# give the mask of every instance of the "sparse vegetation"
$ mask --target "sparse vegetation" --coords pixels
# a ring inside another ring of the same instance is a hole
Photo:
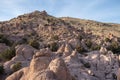
[[[80,34],[76,37],[80,40],[84,39],[82,38],[84,37]]]
[[[0,75],[4,74],[4,69],[3,65],[0,65]]]
[[[56,35],[54,35],[50,38],[53,40],[58,40],[60,38]]]
[[[13,72],[15,72],[19,70],[20,68],[21,70],[22,64],[21,66],[21,62],[18,62],[14,64],[12,68]]]
[[[58,46],[56,42],[52,42],[54,43],[49,44],[49,49],[50,47],[51,51],[57,51],[58,50]]]
[[[87,39],[85,43],[87,46],[88,47],[90,48],[92,45],[92,43],[90,39]]]
[[[111,41],[111,44],[107,49],[112,51],[113,53],[118,54],[120,53],[120,46],[118,42],[113,41],[112,43]]]
[[[80,53],[87,51],[82,47],[83,46],[77,45],[75,49]]]
[[[88,62],[83,64],[85,66],[83,67],[90,68],[91,66],[89,62]]]
[[[6,61],[7,60],[9,60],[15,56],[15,48],[11,48],[4,51],[5,52],[0,53],[0,58]]]
[[[105,38],[106,43],[107,42],[111,42],[111,41],[109,38]]]
[[[34,39],[31,39],[28,43],[29,45],[37,49],[39,49],[39,42]]]
[[[2,34],[0,34],[0,43],[5,43],[6,45],[11,46],[12,43],[8,40],[6,36]]]
[[[91,50],[100,50],[100,47],[102,46],[95,44],[97,45],[92,45],[91,48]]]

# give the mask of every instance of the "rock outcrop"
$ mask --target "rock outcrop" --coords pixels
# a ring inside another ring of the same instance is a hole
[[[16,46],[16,56],[11,59],[11,60],[4,63],[4,68],[6,73],[11,73],[12,69],[12,66],[17,63],[20,62],[21,63],[21,67],[25,67],[30,65],[29,64],[34,54],[37,50],[32,47],[28,45],[18,45],[20,46]]]
[[[6,80],[17,80],[15,79],[20,80],[27,80],[25,79],[30,80],[72,80],[72,76],[70,75],[69,70],[68,70],[66,65],[63,59],[61,58],[52,59],[52,55],[47,55],[51,53],[45,52],[42,53],[43,50],[40,50],[40,52],[38,52],[34,55],[29,67],[25,68],[22,69],[16,72],[7,78]]]
[[[118,56],[113,54],[111,51],[107,51],[106,49],[102,47],[101,49],[97,51],[93,51],[85,54],[87,54],[87,56],[83,56],[76,51],[77,50],[72,50],[70,46],[67,43],[66,48],[63,44],[57,52],[53,52],[47,48],[46,49],[42,49],[34,54],[33,58],[30,64],[31,65],[26,68],[24,68],[20,70],[9,76],[6,80],[15,80],[18,78],[19,78],[18,80],[26,80],[24,79],[31,80],[73,80],[71,79],[80,80],[100,80],[116,80],[117,78],[117,74],[119,67],[119,60]],[[68,52],[70,54],[65,56],[63,55],[59,56],[57,55],[62,54],[58,52],[62,52],[63,54],[67,54],[64,52]],[[64,49],[62,48],[64,47]],[[119,79],[119,76],[118,77]]]

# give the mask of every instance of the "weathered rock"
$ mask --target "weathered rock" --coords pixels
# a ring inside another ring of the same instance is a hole
[[[68,43],[74,48],[78,45],[80,45],[80,41],[77,39],[71,39],[71,41],[70,39]]]
[[[21,62],[21,66],[24,67],[30,66],[29,65],[29,64],[33,56],[37,50],[32,47],[28,45],[20,45],[16,47],[16,56],[11,59],[11,60],[4,63],[4,68],[6,73],[11,73],[12,70],[11,70],[10,66],[18,62]]]
[[[58,80],[72,80],[72,78],[64,62],[61,58],[60,58],[53,60],[49,65],[49,69],[53,71],[56,75]]]
[[[70,55],[72,51],[72,49],[70,45],[68,44],[66,44],[64,49],[63,56],[64,57],[66,57]]]
[[[105,47],[101,47],[100,51],[102,54],[106,54],[107,53],[107,49]]]

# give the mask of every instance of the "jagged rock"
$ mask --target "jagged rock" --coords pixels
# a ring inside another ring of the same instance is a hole
[[[66,57],[70,55],[72,51],[72,49],[70,45],[68,44],[66,44],[64,49],[63,56],[64,57]]]
[[[22,55],[24,59],[25,58],[27,60],[31,60],[35,52],[36,51],[38,51],[32,47],[28,45],[19,45],[17,46],[16,47],[16,55]]]
[[[68,43],[74,48],[78,45],[80,45],[80,41],[77,39],[71,39],[71,41],[70,39]]]
[[[45,56],[50,57],[52,56],[52,51],[48,48],[44,48],[46,49],[41,49],[41,50],[36,52],[35,55],[37,57]]]
[[[46,71],[36,74],[36,76],[32,79],[30,80],[57,80],[56,76],[53,71],[47,70]],[[39,75],[39,76],[38,77],[38,75]]]
[[[10,68],[11,65],[16,63],[14,62],[16,61],[8,61],[4,63],[4,66],[5,72],[9,74],[9,72],[10,74],[12,70]]]
[[[62,54],[63,53],[65,48],[65,44],[62,44],[57,51],[58,55],[59,53]]]
[[[86,46],[85,41],[86,40],[82,40],[81,43],[82,47],[87,51],[90,51],[90,49]]]
[[[49,64],[49,69],[53,71],[56,75],[58,80],[72,80],[72,78],[64,62],[61,58],[58,58],[54,60]]]
[[[107,49],[105,47],[101,47],[100,51],[102,54],[106,54],[107,53]]]
[[[31,62],[30,67],[31,72],[33,72],[33,73],[37,71],[41,71],[46,69],[48,66],[51,60],[50,57],[44,57],[46,56],[43,57],[33,58]]]
[[[28,74],[26,73],[28,70],[27,66],[26,68],[24,68],[18,71],[6,78],[6,80],[25,80],[25,76],[22,75],[24,74]]]
[[[72,80],[72,78],[63,60],[59,58],[56,59],[52,61],[51,62],[50,57],[42,56],[40,57],[34,57],[31,62],[30,67],[27,67],[25,70],[24,68],[16,72],[7,78],[6,80],[26,80],[24,79],[31,80]]]
[[[76,49],[74,52],[73,50],[70,56],[73,57],[77,58],[78,57],[78,53]]]

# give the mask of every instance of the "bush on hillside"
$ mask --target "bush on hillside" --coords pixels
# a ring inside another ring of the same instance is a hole
[[[4,69],[3,65],[0,65],[0,75],[4,74]]]
[[[58,40],[59,39],[58,35],[54,35],[50,38],[53,40]]]
[[[111,41],[109,38],[105,38],[106,43],[107,42],[111,42]]]
[[[11,46],[11,44],[12,44],[10,40],[6,39],[8,38],[6,37],[2,34],[0,34],[0,43],[5,43],[6,45]]]
[[[96,44],[97,45],[92,45],[91,48],[91,50],[100,50],[101,46]]]
[[[75,49],[80,53],[83,52],[87,51],[82,47],[83,46],[77,45]]]
[[[15,48],[11,48],[4,51],[5,52],[0,53],[0,58],[6,61],[7,60],[8,60],[12,59],[15,55]]]
[[[111,45],[106,49],[110,50],[115,54],[116,54],[120,53],[120,46],[118,42],[113,41],[112,43],[111,41]]]
[[[33,39],[31,39],[28,43],[29,45],[37,49],[39,49],[39,42]]]
[[[79,34],[77,37],[77,39],[82,40],[83,38],[83,36]]]
[[[90,68],[91,66],[89,62],[88,62],[83,64],[85,66],[83,67]]]
[[[92,45],[92,41],[89,39],[87,39],[85,43],[87,46],[88,47],[90,48]]]
[[[14,64],[12,68],[13,72],[15,72],[21,69],[22,65],[21,66],[21,62],[18,62]]]
[[[58,46],[56,42],[54,42],[48,45],[48,46],[51,50],[52,51],[57,51],[58,50]]]

